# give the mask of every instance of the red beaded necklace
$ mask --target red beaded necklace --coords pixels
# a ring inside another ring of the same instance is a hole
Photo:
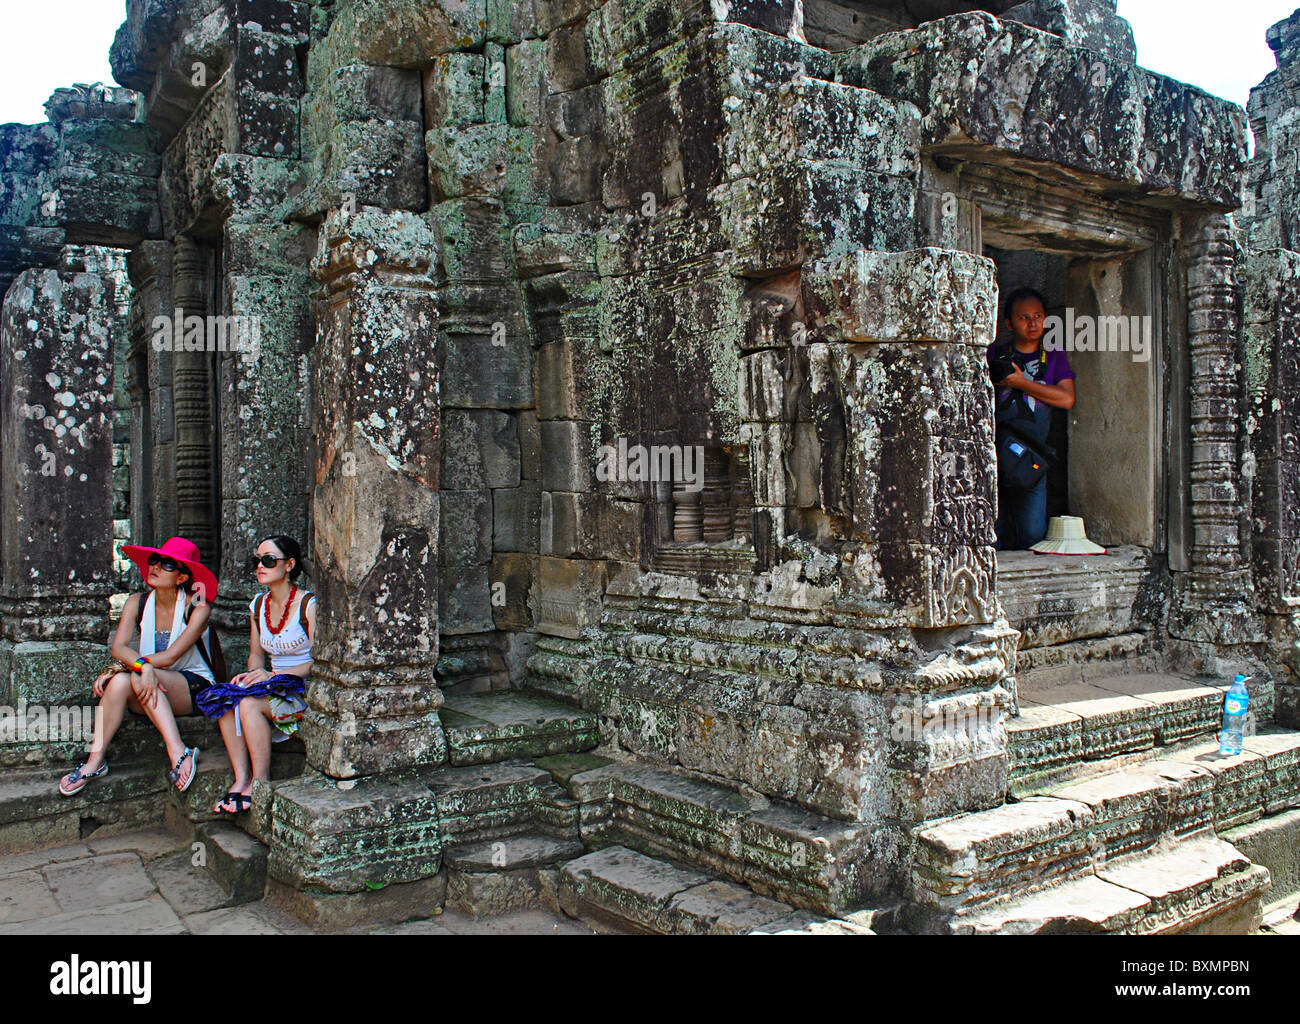
[[[278,625],[272,627],[270,615],[270,594],[265,602],[264,613],[266,627],[272,635],[277,635],[285,628],[296,594],[296,585],[291,584],[291,590],[285,605],[283,614]]]

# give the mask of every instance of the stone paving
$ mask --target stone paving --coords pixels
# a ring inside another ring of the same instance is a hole
[[[165,828],[148,828],[88,839],[78,843],[26,853],[0,856],[0,935],[45,934],[312,934],[313,930],[293,916],[264,900],[231,907],[231,899],[195,859],[191,844]],[[594,934],[589,927],[539,909],[477,919],[451,910],[431,919],[357,931],[376,934],[463,935]]]

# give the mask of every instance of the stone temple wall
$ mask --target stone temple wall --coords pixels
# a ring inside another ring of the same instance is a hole
[[[871,830],[882,892],[897,885],[914,823],[1004,802],[1008,783],[1007,719],[1017,711],[1017,673],[1052,662],[1071,671],[1105,640],[1168,667],[1250,665],[1278,685],[1280,714],[1292,714],[1294,507],[1288,450],[1290,226],[1290,21],[1273,31],[1280,66],[1251,102],[1260,148],[1248,176],[1255,206],[1234,222],[1247,172],[1241,110],[1136,66],[1132,33],[1110,0],[962,3],[949,0],[131,0],[111,54],[120,88],[80,87],[55,94],[47,125],[0,127],[0,262],[7,353],[29,341],[28,311],[62,287],[71,298],[47,317],[83,315],[101,327],[102,392],[78,397],[109,425],[114,399],[130,411],[70,507],[98,571],[73,587],[85,617],[46,637],[33,631],[29,606],[45,597],[23,559],[65,571],[32,529],[11,489],[26,470],[6,440],[0,478],[17,511],[0,522],[6,644],[89,639],[107,630],[112,507],[128,501],[133,539],[191,536],[223,579],[216,617],[241,658],[250,549],[268,532],[305,537],[320,613],[306,742],[309,780],[275,795],[272,873],[294,887],[356,888],[348,863],[389,842],[389,882],[434,875],[439,829],[426,773],[449,760],[444,700],[474,691],[528,688],[596,715],[603,749]],[[1102,295],[1100,261],[1112,260],[1150,293],[1161,354],[1148,380],[1151,412],[1149,545],[1108,597],[1072,591],[1053,608],[1091,631],[1022,637],[1007,614],[1030,600],[999,587],[992,402],[983,356],[998,327],[997,273],[986,246],[1094,261],[1072,276]],[[259,325],[253,352],[158,344],[157,319],[248,317]],[[3,410],[37,386],[6,364]]]

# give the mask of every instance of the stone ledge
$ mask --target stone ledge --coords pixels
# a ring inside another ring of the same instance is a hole
[[[828,922],[820,917],[755,894],[742,887],[618,846],[612,846],[569,862],[560,869],[557,894],[560,907],[568,916],[614,926],[618,929],[657,934],[738,934],[807,931],[818,925],[840,925],[829,930],[844,933],[871,934],[870,930],[845,922]]]
[[[448,697],[441,712],[452,764],[460,766],[583,751],[595,747],[599,741],[599,725],[595,715],[544,698],[514,691]]]
[[[1098,178],[1118,183],[1137,194],[1183,200],[1231,211],[1240,205],[1240,183],[1246,164],[1244,115],[1236,105],[1195,88],[1099,53],[1071,46],[1059,37],[1012,21],[1003,22],[981,11],[931,21],[916,29],[884,34],[837,57],[845,80],[918,105],[923,114],[923,143],[928,147],[979,161],[1018,163],[1096,189]]]
[[[431,917],[439,912],[444,905],[447,882],[445,872],[403,884],[389,885],[380,890],[358,893],[336,894],[297,889],[273,878],[268,879],[266,897],[269,902],[289,912],[311,927],[325,931],[340,931]]]
[[[1169,848],[1123,859],[1098,869],[1096,874],[1070,881],[1044,891],[967,916],[959,916],[950,921],[946,930],[958,934],[1047,934],[1080,933],[1163,934],[1196,931],[1204,933],[1248,934],[1258,927],[1262,897],[1269,884],[1268,870],[1254,866],[1229,844],[1211,837],[1181,842]]]

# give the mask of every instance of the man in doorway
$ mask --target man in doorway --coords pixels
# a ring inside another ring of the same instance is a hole
[[[1000,424],[1012,421],[1016,433],[1044,447],[1051,427],[1052,408],[1071,409],[1075,403],[1074,375],[1064,350],[1047,351],[1044,347],[1046,308],[1042,294],[1031,288],[1013,290],[1004,303],[1004,321],[1012,336],[1009,344],[989,346],[987,354],[996,390],[995,419]],[[1032,488],[1025,490],[1010,488],[1005,481],[999,480],[998,513],[996,528],[998,550],[1030,547],[1046,536],[1047,478],[1045,473]]]

